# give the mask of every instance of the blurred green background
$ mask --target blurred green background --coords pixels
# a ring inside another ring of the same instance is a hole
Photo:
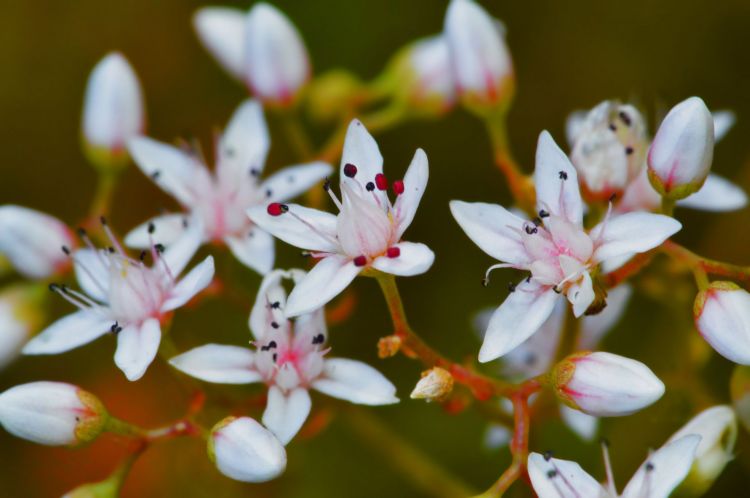
[[[79,123],[83,90],[90,68],[110,50],[122,50],[141,78],[147,104],[150,135],[162,140],[195,136],[209,146],[213,130],[224,125],[235,106],[246,96],[245,90],[226,75],[200,46],[191,27],[191,15],[204,2],[175,0],[65,1],[6,2],[0,9],[0,137],[0,203],[16,203],[47,211],[74,225],[85,215],[96,181],[79,148]],[[506,25],[517,74],[517,97],[510,116],[510,134],[517,158],[530,172],[537,134],[548,128],[562,146],[564,117],[572,110],[589,107],[606,98],[632,99],[654,114],[691,95],[700,95],[712,109],[733,108],[739,123],[716,150],[714,170],[750,188],[750,100],[747,95],[750,84],[750,3],[740,0],[719,2],[647,1],[614,2],[541,0],[532,2],[481,2]],[[438,258],[427,275],[400,280],[412,324],[434,346],[456,360],[474,357],[480,344],[470,325],[475,311],[500,303],[506,293],[503,276],[486,290],[478,284],[490,260],[465,237],[449,214],[447,202],[452,198],[508,203],[507,189],[492,162],[488,139],[479,121],[460,109],[435,122],[410,122],[378,137],[390,176],[401,175],[417,146],[427,150],[432,179],[408,239],[430,244]],[[153,447],[137,463],[123,490],[127,497],[281,496],[302,498],[426,496],[351,428],[344,410],[335,409],[331,424],[313,439],[297,438],[289,447],[289,469],[283,477],[267,485],[243,485],[222,477],[206,460],[204,447],[198,440],[175,440]],[[508,450],[486,451],[481,444],[486,422],[473,410],[450,416],[439,407],[407,399],[420,371],[418,365],[401,357],[381,362],[376,356],[376,338],[391,331],[388,314],[374,281],[359,278],[354,286],[359,305],[350,320],[332,329],[334,354],[374,363],[398,385],[402,404],[370,410],[385,425],[479,492],[493,482],[509,462]],[[392,54],[407,41],[440,31],[447,1],[286,0],[273,2],[293,19],[306,40],[316,72],[344,66],[364,78],[375,77]],[[115,342],[109,337],[64,355],[23,359],[0,374],[0,389],[31,380],[61,380],[76,383],[100,396],[115,414],[152,427],[182,415],[188,399],[183,383],[158,360],[139,383],[128,383],[111,361]],[[607,338],[606,349],[643,360],[666,379],[686,363],[686,340],[695,334],[691,319],[693,291],[690,281],[668,273],[656,263],[661,280],[641,279],[642,287],[650,290],[632,300],[625,318]],[[0,495],[11,497],[56,497],[77,484],[105,477],[124,453],[124,443],[108,436],[82,451],[39,447],[0,432]],[[700,408],[689,391],[668,388],[668,394],[656,404],[632,417],[605,420],[601,433],[610,439],[617,483],[622,487],[643,458]],[[681,210],[676,215],[686,226],[676,239],[704,255],[747,265],[750,238],[748,210],[717,216]],[[181,350],[208,342],[246,344],[249,297],[243,307],[212,300],[196,309],[178,313],[171,333]],[[131,166],[117,192],[111,224],[122,233],[172,202]],[[584,444],[555,420],[532,430],[532,450],[553,449],[560,458],[578,459],[594,476],[604,478],[598,443]],[[741,431],[736,458],[708,493],[708,497],[745,496],[750,485],[747,435]],[[718,403],[727,401],[731,364],[715,355],[702,375]],[[260,278],[223,255],[218,266],[253,297]],[[273,118],[270,169],[294,162],[294,156]],[[259,390],[207,387],[211,396],[237,399]],[[279,266],[300,265],[297,251],[279,242]],[[517,484],[511,496],[528,496],[528,488]],[[209,412],[207,422],[218,421],[226,411]],[[56,315],[69,310],[62,302],[54,302]],[[244,9],[250,2],[225,2]],[[658,302],[666,294],[671,304]]]

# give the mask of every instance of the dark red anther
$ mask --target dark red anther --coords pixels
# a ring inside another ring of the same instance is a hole
[[[362,267],[366,265],[367,263],[367,258],[363,255],[361,255],[354,258],[353,263],[358,267]]]
[[[350,178],[356,177],[355,176],[357,172],[357,168],[354,164],[348,163],[346,163],[343,169],[344,175]]]
[[[388,258],[396,258],[400,256],[400,248],[396,247],[391,247],[387,249],[386,254]]]
[[[288,212],[288,206],[284,204],[278,203],[270,203],[267,208],[268,214],[272,216],[279,216],[284,213]]]
[[[402,194],[404,191],[404,184],[402,180],[396,180],[395,182],[394,180],[392,187],[395,194],[398,195]]]
[[[375,178],[375,183],[377,188],[382,191],[387,190],[388,186],[388,182],[387,179],[384,174],[380,173],[378,173]]]

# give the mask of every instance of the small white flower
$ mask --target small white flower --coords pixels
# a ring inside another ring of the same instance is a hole
[[[285,308],[288,304],[282,282],[282,278],[303,279],[305,274],[300,270],[283,271],[275,270],[264,277],[250,317],[250,324],[255,340],[256,351],[237,346],[210,344],[199,347],[172,358],[169,362],[176,368],[198,379],[216,383],[239,384],[262,382],[268,386],[268,399],[262,421],[286,445],[301,428],[311,409],[311,401],[308,390],[314,389],[334,397],[365,405],[382,405],[396,403],[395,388],[385,377],[372,367],[354,360],[324,357],[330,348],[325,348],[327,333],[323,308],[300,316],[293,322],[285,319]]]
[[[617,493],[614,483],[609,476],[606,486],[602,486],[597,480],[583,470],[577,462],[546,457],[538,453],[531,453],[528,458],[528,467],[529,477],[535,492],[541,498],[667,498],[672,491],[686,477],[694,459],[696,450],[701,439],[699,435],[691,434],[669,442],[650,455],[635,473],[621,494]],[[608,457],[605,452],[605,464],[608,476],[612,475]]]
[[[583,208],[576,170],[546,130],[540,135],[534,176],[539,217],[531,223],[497,205],[451,201],[451,212],[464,231],[486,253],[503,262],[490,268],[513,268],[529,271],[531,275],[512,289],[510,295],[491,318],[479,356],[479,361],[486,362],[504,355],[519,345],[539,329],[552,312],[558,295],[564,295],[572,305],[576,317],[583,315],[596,299],[591,273],[599,264],[626,254],[644,252],[657,246],[681,228],[680,223],[670,217],[648,213],[634,212],[606,219],[587,233],[583,228]]]
[[[49,215],[24,207],[13,205],[0,206],[0,253],[8,259],[16,270],[27,278],[36,279],[42,279],[65,272],[70,266],[68,258],[59,250],[63,246],[73,247],[73,236],[71,231],[64,223]]]
[[[730,282],[712,282],[708,288],[700,292],[696,298],[694,306],[694,316],[697,329],[706,341],[720,354],[731,361],[739,364],[750,365],[750,293]]]
[[[185,304],[211,282],[214,272],[214,258],[209,256],[181,279],[176,280],[199,246],[203,229],[196,220],[181,238],[164,251],[162,246],[154,245],[151,249],[152,267],[146,266],[143,260],[147,254],[144,250],[140,260],[129,258],[104,222],[103,226],[111,239],[112,247],[107,250],[96,249],[82,230],[81,235],[89,247],[72,252],[65,248],[73,260],[77,279],[83,293],[61,285],[52,284],[49,288],[77,307],[79,311],[59,319],[31,340],[23,349],[23,353],[31,355],[61,353],[86,344],[109,332],[117,335],[117,347],[114,360],[130,381],[139,380],[155,357],[161,340],[160,323],[175,309]]]
[[[252,418],[246,417],[228,417],[220,422],[212,429],[208,444],[208,450],[209,456],[222,474],[233,479],[244,482],[263,482],[273,479],[283,473],[286,467],[287,459],[284,447],[273,434]]]
[[[96,438],[102,432],[108,416],[105,409],[96,397],[76,386],[64,383],[39,381],[13,387],[0,394],[0,424],[9,432],[18,437],[41,444],[56,446],[62,445],[75,446],[88,442]]]
[[[265,208],[258,206],[248,210],[248,215],[252,221],[278,238],[292,245],[311,251],[311,256],[320,260],[304,279],[295,286],[286,309],[287,316],[296,316],[320,308],[342,291],[362,270],[371,269],[402,276],[411,276],[426,272],[433,263],[434,254],[425,244],[400,241],[404,232],[412,222],[428,180],[428,164],[424,150],[417,150],[403,180],[394,181],[392,187],[398,199],[392,204],[387,195],[388,182],[382,171],[383,159],[376,143],[359,120],[354,120],[348,127],[341,163],[341,201],[325,186],[339,210],[339,216],[294,204],[272,203]]]
[[[219,7],[205,7],[197,10],[193,19],[194,27],[199,38],[205,47],[216,59],[225,70],[240,81],[244,79],[244,47],[246,14],[238,9]]]
[[[191,217],[200,219],[204,228],[203,242],[224,242],[240,262],[262,274],[271,270],[274,262],[274,244],[270,234],[251,223],[245,211],[252,206],[285,201],[307,190],[331,172],[329,164],[316,162],[284,168],[262,181],[260,177],[264,167],[270,144],[269,136],[261,105],[257,101],[247,100],[236,110],[218,145],[216,167],[213,175],[198,155],[143,137],[135,138],[128,144],[136,165],[159,186],[177,200]],[[125,242],[129,247],[146,248],[150,246],[152,239],[168,246],[184,231],[188,216],[181,214],[165,214],[140,225],[126,236]]]

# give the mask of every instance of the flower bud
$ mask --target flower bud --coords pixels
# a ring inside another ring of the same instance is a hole
[[[354,75],[348,71],[341,69],[333,69],[316,77],[310,84],[306,93],[305,103],[310,116],[318,122],[329,123],[339,120],[345,120],[356,106],[366,90],[365,85]]]
[[[257,3],[248,13],[245,26],[244,65],[244,78],[247,85],[256,96],[267,104],[285,107],[293,104],[301,88],[310,78],[310,63],[306,48],[300,35],[292,23],[281,11],[266,3]]]
[[[438,367],[434,367],[423,372],[421,378],[416,385],[410,396],[413,399],[423,399],[427,401],[443,401],[449,396],[453,389],[454,381],[453,376],[445,369]]]
[[[383,359],[395,356],[400,350],[403,341],[400,336],[394,334],[384,337],[380,338],[378,342],[378,357]]]
[[[708,288],[700,292],[697,296],[694,303],[694,316],[697,329],[706,341],[720,354],[731,361],[745,365],[750,365],[750,293],[730,282],[722,281],[711,283]]]
[[[713,117],[703,101],[697,97],[691,97],[672,108],[660,125],[648,153],[648,174],[652,185],[662,196],[672,200],[678,200],[686,197],[700,189],[709,173],[713,157],[714,137],[714,124]]]
[[[73,248],[74,244],[73,234],[65,224],[53,217],[38,211],[15,205],[0,206],[0,253],[6,256],[17,271],[26,277],[33,279],[43,279],[63,272],[70,268],[70,258],[63,252],[62,247]]]
[[[286,469],[286,453],[284,447],[272,433],[252,418],[246,417],[227,417],[213,427],[208,442],[208,451],[209,457],[215,464],[221,473],[235,480],[246,482],[262,482],[270,480],[280,475]]]
[[[66,493],[62,498],[118,498],[121,485],[122,476],[113,476],[101,482],[88,483],[81,485]]]
[[[115,52],[108,55],[95,66],[88,80],[85,96],[82,127],[85,149],[92,163],[101,168],[123,167],[127,156],[126,144],[129,139],[143,132],[145,127],[144,108],[140,84],[134,71],[126,59],[119,53]]]
[[[702,437],[696,450],[695,459],[688,475],[679,488],[678,495],[683,496],[702,496],[723,470],[726,465],[733,457],[733,451],[737,436],[737,421],[733,409],[726,405],[720,405],[705,410],[698,414],[672,436],[668,442],[675,441],[690,434],[695,434]]]
[[[0,291],[0,370],[7,366],[18,356],[23,346],[33,333],[39,330],[43,324],[45,314],[42,305],[48,293],[45,286],[41,284],[34,284],[30,285],[18,285],[7,288]]]
[[[451,57],[453,72],[459,94],[466,105],[478,111],[498,108],[508,103],[513,93],[514,75],[511,57],[505,42],[502,25],[473,0],[452,0],[446,14],[444,30]]]
[[[93,395],[73,385],[59,382],[39,381],[13,387],[0,394],[0,424],[9,432],[15,436],[41,444],[53,446],[77,446],[93,441],[103,430],[109,417],[102,403]]]
[[[571,355],[556,365],[552,373],[552,384],[559,399],[569,406],[594,416],[619,416],[628,415],[654,403],[664,394],[665,386],[646,365],[635,360],[604,352],[584,352]]]
[[[244,77],[244,50],[246,14],[238,9],[219,7],[205,7],[196,11],[193,20],[195,30],[200,40],[206,49],[229,74],[241,81]]]

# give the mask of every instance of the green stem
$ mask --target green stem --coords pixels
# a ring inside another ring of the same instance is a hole
[[[661,213],[665,215],[672,216],[675,207],[676,201],[669,199],[665,197],[662,197],[661,204]]]
[[[511,152],[507,133],[505,113],[496,113],[488,116],[484,121],[492,143],[496,164],[505,177],[514,200],[519,206],[530,214],[534,214],[535,204],[535,193],[530,178],[522,173]]]
[[[145,437],[148,432],[146,430],[133,424],[124,421],[112,416],[110,416],[107,420],[105,427],[105,431],[115,434],[130,437]]]
[[[98,183],[89,211],[89,220],[96,220],[100,217],[109,215],[111,205],[118,178],[118,173],[113,171],[99,170]]]

